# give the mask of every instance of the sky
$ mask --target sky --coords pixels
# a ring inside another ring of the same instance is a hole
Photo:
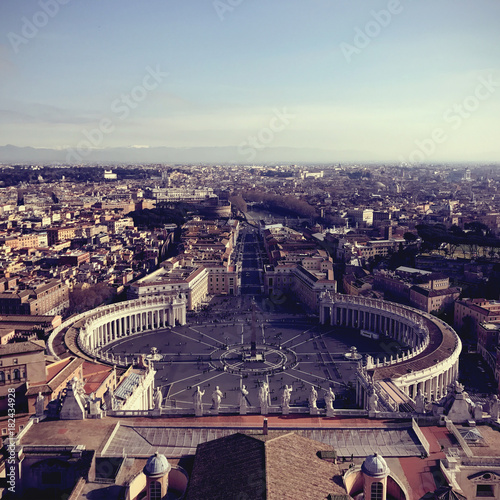
[[[467,161],[500,161],[500,2],[494,0],[100,0],[0,0],[0,145],[30,146],[38,148],[115,147],[237,147],[243,156],[271,147],[307,148],[330,151],[335,162],[335,153],[348,151],[378,161],[410,162]]]

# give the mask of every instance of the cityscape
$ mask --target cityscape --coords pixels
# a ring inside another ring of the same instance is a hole
[[[205,0],[167,2],[30,0],[0,5],[0,65],[3,83],[0,104],[0,498],[30,500],[219,500],[300,499],[408,500],[500,498],[500,150],[498,146],[499,5],[488,0],[436,2],[434,6],[396,0],[376,0],[371,7],[340,2]]]

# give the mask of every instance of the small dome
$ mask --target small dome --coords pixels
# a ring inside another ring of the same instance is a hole
[[[155,455],[151,456],[148,460],[144,468],[144,473],[148,476],[160,476],[170,472],[171,466],[165,456],[156,452]]]
[[[390,472],[386,462],[383,457],[375,453],[373,455],[369,455],[365,460],[362,465],[362,472],[372,477],[380,477],[387,476]]]

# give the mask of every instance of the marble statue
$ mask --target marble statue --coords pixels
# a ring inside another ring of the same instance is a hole
[[[198,416],[202,415],[203,411],[202,398],[205,393],[204,389],[203,392],[198,385],[197,388],[194,394],[193,395],[193,399],[195,411],[195,414]]]
[[[223,397],[223,393],[220,390],[218,385],[215,390],[212,394],[212,409],[219,410],[222,397]]]
[[[283,389],[282,398],[282,407],[285,408],[289,408],[290,399],[291,397],[291,393],[293,389],[292,386],[285,385],[285,388]]]
[[[247,397],[249,393],[249,391],[247,390],[245,385],[244,384],[241,388],[240,398],[239,402],[240,408],[240,410],[248,408],[247,407]]]
[[[45,406],[45,399],[43,395],[39,391],[37,398],[36,397],[35,408],[36,416],[37,418],[41,418],[44,414]]]
[[[317,408],[317,400],[318,394],[314,386],[311,386],[311,390],[309,396],[309,407],[312,408]]]
[[[369,397],[368,403],[369,405],[369,411],[379,411],[379,400],[378,396],[374,390]]]
[[[157,387],[155,392],[154,399],[154,408],[156,409],[160,409],[161,407],[163,398],[161,390],[159,387]]]
[[[325,397],[324,397],[327,409],[333,410],[334,408],[335,395],[332,388],[330,386],[327,391],[326,389],[325,392]]]
[[[415,398],[415,402],[416,404],[415,409],[417,413],[424,413],[425,411],[425,398],[421,391],[420,387],[417,392],[417,394]]]
[[[91,393],[89,403],[89,416],[92,418],[101,418],[102,416],[101,405],[101,398],[97,398],[95,394],[96,393]]]
[[[261,410],[266,410],[266,412],[269,405],[269,387],[268,383],[264,381],[261,386],[259,390],[259,399]]]

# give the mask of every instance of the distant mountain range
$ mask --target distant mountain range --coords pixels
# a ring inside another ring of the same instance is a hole
[[[369,152],[363,151],[332,151],[308,148],[294,148],[270,147],[258,150],[254,156],[250,146],[239,152],[238,147],[205,147],[183,148],[157,147],[146,148],[140,147],[124,147],[86,150],[80,155],[76,150],[21,147],[8,145],[0,147],[0,163],[7,164],[88,164],[146,164],[155,163],[178,164],[232,164],[253,165],[277,163],[293,164],[353,162],[370,162],[375,160]]]

